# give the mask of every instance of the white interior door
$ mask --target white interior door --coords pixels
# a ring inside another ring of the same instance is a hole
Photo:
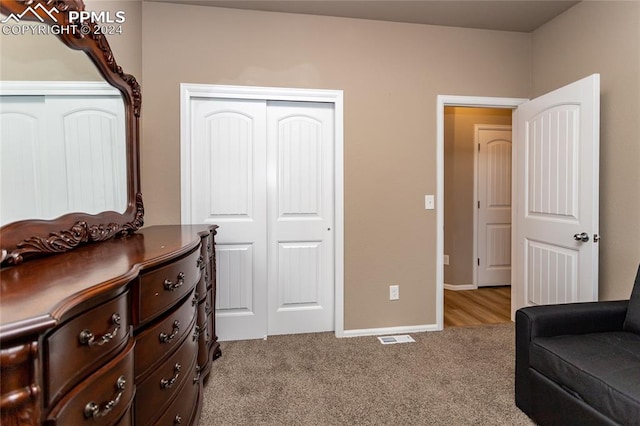
[[[220,340],[237,340],[263,338],[267,336],[267,199],[266,176],[266,100],[238,100],[202,98],[191,100],[192,128],[191,155],[191,216],[187,223],[207,223],[219,225],[216,241],[216,273],[217,285],[216,308],[216,331]]]
[[[477,249],[477,287],[511,285],[511,214],[512,142],[511,125],[475,125],[475,137],[478,148],[477,191],[478,204]]]
[[[514,272],[514,296],[512,300],[512,311],[524,306],[598,300],[598,260],[599,144],[599,75],[595,74],[523,104],[515,112],[517,142],[515,146],[518,175],[516,192],[517,200],[515,251],[518,266]]]
[[[267,107],[269,196],[269,230],[268,335],[328,331],[334,330],[334,307],[333,180],[333,104],[303,102],[270,102]]]
[[[263,338],[270,334],[333,331],[334,314],[333,179],[333,155],[334,143],[333,104],[304,102],[268,102],[264,100],[209,98],[193,98],[190,103],[191,129],[188,197],[191,201],[182,222],[219,224],[216,240],[217,282],[216,316],[219,340],[238,340]]]

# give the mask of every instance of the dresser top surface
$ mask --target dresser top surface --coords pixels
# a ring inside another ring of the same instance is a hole
[[[145,269],[149,269],[187,253],[198,246],[201,237],[207,234],[212,227],[208,225],[168,225],[144,228],[131,235],[81,247],[67,253],[31,260],[17,266],[7,267],[0,270],[0,341],[21,334],[36,333],[55,324],[67,312],[87,300],[118,291]]]

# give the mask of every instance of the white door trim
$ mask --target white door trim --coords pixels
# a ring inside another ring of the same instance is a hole
[[[442,330],[444,325],[444,266],[443,262],[444,248],[444,110],[445,106],[485,107],[492,108],[507,108],[514,109],[519,105],[529,100],[524,98],[508,98],[437,95],[437,118],[436,152],[437,162],[437,189],[436,212],[437,222],[436,253],[437,257],[436,264],[436,320],[437,330]],[[517,172],[513,163],[512,176],[516,176]],[[512,218],[516,210],[512,209]]]
[[[272,101],[296,101],[333,103],[334,107],[335,120],[334,125],[335,132],[334,139],[335,144],[334,158],[334,259],[335,305],[334,309],[335,315],[334,325],[336,337],[344,337],[344,196],[343,113],[343,90],[327,90],[241,86],[198,84],[180,83],[181,136],[181,215],[183,224],[191,215],[191,182],[190,173],[192,161],[190,146],[191,131],[190,120],[191,115],[190,102],[192,98],[207,98],[250,99]]]

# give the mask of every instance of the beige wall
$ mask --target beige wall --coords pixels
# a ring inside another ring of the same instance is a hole
[[[529,34],[474,30],[419,25],[143,2],[143,108],[142,181],[147,225],[180,222],[180,139],[179,82],[331,89],[344,89],[345,111],[344,149],[345,167],[345,329],[352,329],[435,324],[436,220],[435,211],[424,211],[424,195],[436,193],[436,98],[437,94],[527,97],[530,79]],[[400,284],[400,301],[388,301],[388,285]]]
[[[620,299],[629,297],[636,270],[640,261],[640,37],[640,2],[604,1],[583,1],[532,34],[532,57],[533,61],[532,96],[537,96],[593,73],[601,73],[600,191],[600,235],[600,299]]]
[[[474,125],[479,124],[495,124],[510,125],[512,121],[512,110],[506,109],[455,107],[445,107],[444,162],[445,207],[444,220],[444,253],[450,256],[450,264],[444,267],[444,283],[451,285],[469,285],[473,283],[473,270],[475,262],[473,257],[474,213],[474,207],[473,203],[475,179],[475,161]]]

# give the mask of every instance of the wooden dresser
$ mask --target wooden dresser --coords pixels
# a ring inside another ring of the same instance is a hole
[[[198,423],[202,402],[203,384],[211,372],[212,361],[221,355],[215,331],[215,263],[214,240],[216,226],[156,226],[143,229],[131,235],[81,247],[70,252],[29,261],[21,265],[3,268],[0,273],[0,423],[4,426],[23,424],[72,425],[193,425]]]

